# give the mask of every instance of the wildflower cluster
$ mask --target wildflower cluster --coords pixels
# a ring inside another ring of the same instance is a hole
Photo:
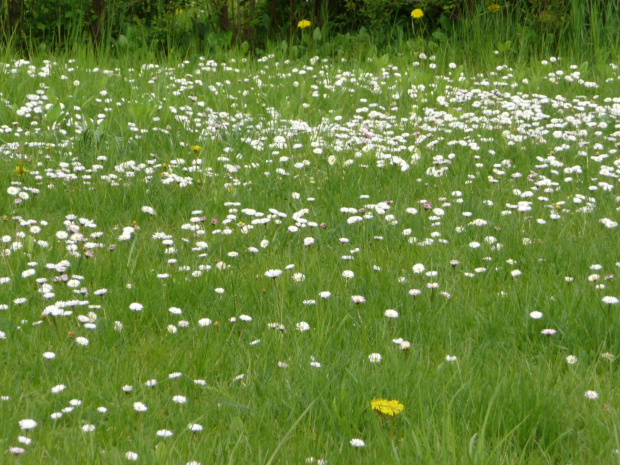
[[[498,382],[497,373],[511,372],[534,402],[551,402],[564,416],[545,418],[559,433],[566,417],[581,419],[570,427],[590,446],[586,428],[595,425],[607,448],[615,436],[607,418],[619,399],[614,389],[620,288],[615,277],[620,261],[615,248],[620,205],[618,66],[608,66],[604,79],[555,57],[538,64],[535,86],[521,70],[499,62],[489,73],[460,73],[458,63],[420,52],[406,62],[362,64],[317,57],[294,63],[268,55],[254,61],[231,58],[224,63],[202,57],[169,65],[92,66],[73,61],[0,62],[0,103],[13,121],[0,121],[0,161],[7,165],[0,233],[0,345],[6,354],[0,381],[0,403],[7,428],[0,435],[10,454],[52,455],[65,464],[76,447],[59,452],[51,444],[60,432],[113,460],[168,460],[169,451],[189,462],[215,430],[238,443],[239,461],[252,462],[260,450],[278,451],[283,436],[318,457],[349,444],[361,455],[375,450],[368,423],[368,399],[378,390],[393,389],[403,400],[373,399],[369,405],[379,420],[403,414],[438,422],[429,406],[442,397],[469,406],[487,405],[490,395],[511,406],[518,401],[512,383]],[[557,461],[571,463],[587,446],[563,442]],[[325,425],[312,442],[286,432],[300,424],[309,431]],[[490,411],[488,421],[508,431],[519,426],[509,414],[496,419]],[[470,438],[478,431],[466,414],[454,420]],[[423,25],[424,11],[413,9],[411,20]],[[214,453],[203,461],[215,464],[222,456]],[[306,463],[327,463],[328,458],[307,458]],[[266,432],[263,438],[243,434],[253,430]],[[412,372],[420,382],[412,389]]]

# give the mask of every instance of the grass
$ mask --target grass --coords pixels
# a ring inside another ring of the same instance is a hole
[[[129,450],[143,463],[328,463],[572,464],[619,463],[618,380],[619,325],[618,306],[603,304],[603,296],[618,296],[617,222],[618,67],[593,67],[561,58],[513,68],[505,55],[487,53],[480,60],[386,56],[362,60],[287,60],[283,57],[173,60],[94,58],[85,53],[22,64],[7,55],[0,74],[0,164],[3,248],[0,293],[0,346],[4,363],[0,383],[0,448],[23,447],[23,455],[3,454],[7,463],[126,463]],[[388,421],[378,422],[370,408],[372,398],[397,399],[405,408],[395,419],[393,439]],[[19,430],[23,418],[37,421],[34,430]],[[270,268],[284,271],[275,280],[264,276]],[[412,343],[407,351],[393,341],[399,337]],[[362,439],[366,447],[352,448],[351,439]],[[399,318],[384,317],[386,309],[396,309]],[[381,354],[380,364],[369,362],[373,353]],[[202,432],[189,431],[189,424],[202,425]],[[135,402],[145,403],[147,411],[136,411]],[[130,311],[131,303],[141,303],[142,311]],[[165,428],[172,437],[155,435]],[[295,329],[305,321],[309,331]]]

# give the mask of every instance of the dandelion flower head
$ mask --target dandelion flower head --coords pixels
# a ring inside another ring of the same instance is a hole
[[[391,417],[397,416],[399,414],[404,410],[404,405],[397,400],[375,399],[371,400],[371,408],[376,414],[380,414]]]

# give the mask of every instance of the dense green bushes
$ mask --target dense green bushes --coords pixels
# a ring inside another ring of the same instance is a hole
[[[84,43],[112,50],[148,48],[164,51],[174,48],[199,52],[243,45],[243,49],[262,51],[271,43],[312,48],[312,43],[328,37],[337,45],[331,49],[338,50],[355,41],[361,30],[363,42],[367,35],[376,47],[396,46],[408,41],[415,48],[439,46],[446,41],[476,44],[472,50],[485,46],[521,53],[529,52],[554,53],[568,47],[580,55],[610,56],[617,49],[620,26],[620,0],[428,0],[98,0],[0,0],[1,42],[24,50],[67,49],[69,44]],[[302,38],[297,26],[301,19],[309,19],[311,33]],[[414,20],[410,14],[413,9],[420,9],[424,16]]]

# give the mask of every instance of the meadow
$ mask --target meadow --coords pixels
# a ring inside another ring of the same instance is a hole
[[[94,58],[88,54],[26,60],[6,55],[0,64],[0,354],[0,462],[8,464],[158,464],[620,464],[620,307],[618,229],[620,205],[620,74],[617,63],[596,66],[555,56],[516,67],[499,51],[481,56],[482,67],[446,54],[409,53],[353,58],[310,56],[291,60],[279,53],[252,59],[232,52],[226,59]]]

